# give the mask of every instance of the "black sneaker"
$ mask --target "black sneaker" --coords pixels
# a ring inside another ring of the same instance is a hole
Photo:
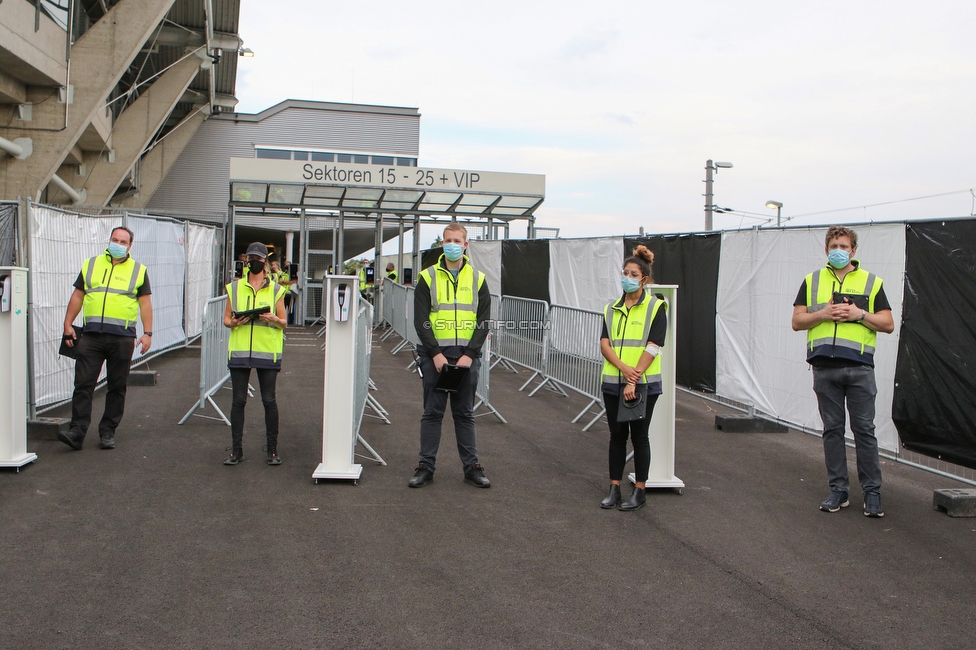
[[[66,432],[57,431],[57,439],[66,444],[75,450],[81,450],[83,447],[84,435],[79,435],[79,432],[70,430]]]
[[[409,480],[408,485],[411,488],[421,488],[433,481],[433,472],[424,465],[422,465],[416,468],[414,476]]]
[[[275,451],[268,451],[267,454],[267,461],[268,465],[274,466],[281,465],[282,461]]]
[[[104,450],[108,450],[115,449],[115,441],[114,436],[106,436],[100,438],[99,448]]]
[[[238,449],[234,449],[227,458],[224,459],[223,464],[226,465],[235,465],[243,460],[243,454],[242,450]]]
[[[464,482],[479,488],[489,488],[491,484],[489,480],[485,476],[482,466],[480,464],[476,464],[464,473]]]
[[[873,518],[880,518],[884,516],[884,511],[882,506],[880,493],[875,491],[871,491],[864,494],[864,515]]]
[[[820,504],[820,509],[821,511],[833,513],[838,511],[842,508],[850,506],[849,505],[848,493],[843,491],[832,491],[830,495]]]

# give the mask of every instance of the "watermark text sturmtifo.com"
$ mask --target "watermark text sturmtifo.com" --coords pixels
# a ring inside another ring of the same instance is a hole
[[[482,324],[481,327],[491,330],[523,331],[528,330],[546,330],[551,329],[551,322],[542,320],[495,320],[489,319]],[[462,321],[456,323],[452,321],[436,321],[433,325],[430,321],[426,321],[423,325],[425,329],[444,330],[471,330],[478,329],[478,325],[472,322]]]

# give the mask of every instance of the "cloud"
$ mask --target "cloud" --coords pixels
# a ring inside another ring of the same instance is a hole
[[[602,116],[608,121],[617,123],[621,124],[632,125],[636,124],[636,122],[630,115],[615,113],[606,113]]]
[[[586,59],[596,54],[606,51],[611,42],[618,37],[619,32],[615,30],[608,30],[597,34],[589,36],[580,36],[573,39],[564,45],[559,51],[559,57],[563,59]]]

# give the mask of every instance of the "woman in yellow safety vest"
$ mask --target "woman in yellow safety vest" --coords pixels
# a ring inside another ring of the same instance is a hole
[[[228,347],[228,366],[230,370],[233,390],[231,415],[232,451],[224,461],[224,465],[237,465],[243,458],[242,443],[245,407],[251,368],[256,368],[264,407],[267,443],[267,461],[269,465],[278,465],[282,462],[277,453],[278,421],[279,416],[275,393],[277,375],[280,370],[283,347],[283,331],[286,325],[284,301],[285,288],[269,278],[266,265],[268,250],[264,244],[257,242],[248,247],[244,278],[235,280],[226,286],[228,295],[223,322],[231,331]],[[259,314],[252,312],[267,309]]]
[[[645,504],[645,488],[650,464],[649,425],[657,398],[662,392],[660,348],[664,346],[667,328],[666,304],[643,287],[653,282],[651,268],[655,254],[640,244],[624,262],[621,278],[623,296],[605,306],[601,351],[605,359],[602,376],[602,390],[610,432],[609,455],[610,493],[601,503],[601,508],[610,509],[618,505],[621,511],[637,510]],[[620,504],[621,494],[620,486],[626,459],[628,436],[634,449],[636,487],[630,498]],[[621,415],[626,421],[618,422],[618,414],[621,410],[621,401],[628,406],[636,402],[637,419],[628,419],[626,413]]]

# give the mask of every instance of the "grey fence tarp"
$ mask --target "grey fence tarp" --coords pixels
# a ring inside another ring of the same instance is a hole
[[[0,266],[12,266],[16,265],[15,255],[16,249],[16,226],[18,211],[18,204],[14,203],[0,202]]]
[[[192,338],[201,334],[203,326],[203,315],[207,301],[214,296],[217,271],[215,262],[218,257],[213,254],[217,239],[215,228],[191,223],[186,223],[187,268],[185,282],[185,299],[184,327],[187,338]]]
[[[128,216],[128,228],[135,233],[131,250],[132,257],[146,266],[152,291],[153,331],[152,347],[148,354],[185,343],[187,337],[183,328],[184,304],[184,283],[186,268],[186,255],[183,223],[144,217]],[[142,335],[141,318],[137,325],[137,337]],[[137,346],[133,360],[137,360],[142,356]]]
[[[152,291],[154,338],[149,355],[187,343],[183,324],[187,308],[184,292],[186,266],[213,269],[215,254],[213,246],[188,248],[184,223],[162,218],[116,214],[105,216],[87,216],[57,208],[29,203],[28,224],[28,243],[31,293],[30,334],[29,350],[32,370],[31,397],[32,409],[46,408],[69,400],[73,391],[74,363],[57,353],[63,333],[63,321],[67,304],[84,260],[103,253],[113,228],[126,224],[135,234],[132,250],[133,257],[147,266]],[[203,305],[209,297],[199,290],[191,302]],[[138,363],[141,356],[137,348],[133,362]],[[142,333],[141,319],[137,324],[137,331]],[[188,259],[188,250],[196,252]],[[212,231],[209,226],[197,226]],[[81,324],[80,314],[75,324]]]
[[[70,399],[73,391],[74,362],[57,354],[63,334],[63,325],[66,307],[84,259],[100,254],[104,251],[113,228],[122,225],[122,216],[98,217],[80,217],[74,213],[32,204],[28,218],[30,257],[31,313],[31,333],[32,403],[37,408],[56,404]],[[80,315],[75,324],[82,324]]]

